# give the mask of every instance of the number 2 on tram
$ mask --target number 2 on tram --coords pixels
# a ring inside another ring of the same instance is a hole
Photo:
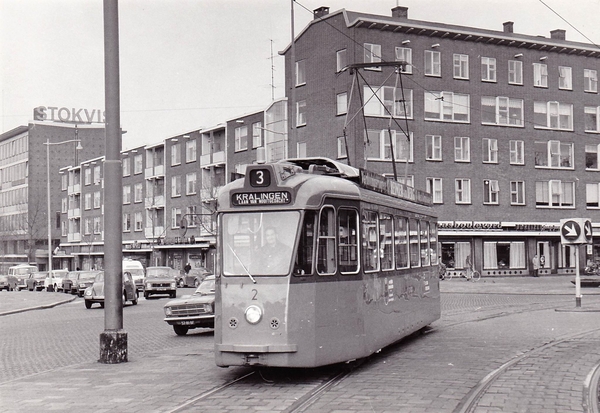
[[[313,367],[337,363],[366,357],[437,320],[440,316],[439,280],[437,276],[437,224],[428,195],[375,174],[323,158],[308,158],[283,161],[271,164],[249,165],[245,177],[226,185],[219,195],[219,226],[215,332],[215,357],[217,366],[250,365],[285,367]]]

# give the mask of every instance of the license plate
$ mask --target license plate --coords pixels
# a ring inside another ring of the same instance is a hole
[[[193,321],[181,321],[177,323],[180,325],[194,325],[195,322]]]
[[[156,290],[161,291],[165,291],[168,289],[165,287],[158,287],[160,288],[156,288]]]

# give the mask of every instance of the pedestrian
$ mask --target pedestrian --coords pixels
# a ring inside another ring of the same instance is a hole
[[[189,274],[189,273],[192,268],[189,262],[185,264],[184,270],[185,274]]]
[[[444,281],[445,277],[447,269],[446,265],[442,262],[441,256],[439,257],[438,258],[439,265],[438,268],[438,274],[440,279]]]
[[[532,261],[533,271],[533,275],[534,277],[538,277],[539,275],[539,261],[537,253],[533,258]]]

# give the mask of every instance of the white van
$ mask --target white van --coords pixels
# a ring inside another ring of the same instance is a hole
[[[13,276],[17,278],[17,284],[16,289],[19,291],[27,288],[26,281],[30,274],[38,271],[38,268],[35,266],[27,264],[20,264],[15,266],[9,267],[8,275]]]
[[[144,287],[145,270],[142,264],[139,260],[124,259],[122,263],[122,269],[123,273],[128,272],[130,273],[135,283],[137,291],[143,291]]]

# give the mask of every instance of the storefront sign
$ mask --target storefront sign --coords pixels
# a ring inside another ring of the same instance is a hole
[[[49,121],[71,123],[105,123],[105,112],[99,109],[91,109],[93,110],[61,107],[62,108],[41,106],[34,108],[33,119],[36,121]]]
[[[265,205],[278,205],[289,204],[291,201],[291,194],[287,191],[267,191],[265,192],[240,193],[232,194],[231,201],[234,206]]]
[[[450,229],[473,230],[503,230],[500,222],[473,221],[441,221],[437,223],[439,229]]]

